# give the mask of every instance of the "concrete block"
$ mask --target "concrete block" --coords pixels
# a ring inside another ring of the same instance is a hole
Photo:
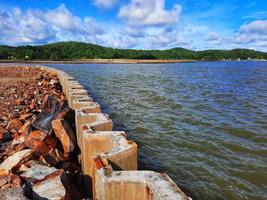
[[[72,102],[72,109],[82,109],[84,108],[93,106],[95,102],[94,103],[92,98],[86,98],[84,99],[74,99]]]
[[[79,147],[81,148],[81,135],[82,129],[91,129],[97,131],[112,131],[113,123],[111,119],[110,119],[108,115],[101,113],[87,113],[86,110],[76,109],[75,112],[75,117],[76,131],[76,135],[78,142]]]
[[[93,179],[94,195],[94,199],[101,200],[141,200],[190,200],[191,198],[186,196],[176,184],[171,180],[167,174],[154,172],[155,171],[113,171],[108,163],[105,159],[98,157],[94,160],[95,173]]]
[[[73,76],[66,75],[68,76],[64,76],[62,80],[62,88],[64,93],[66,94],[66,90],[67,82],[70,81],[75,81],[75,78],[71,77]]]
[[[103,156],[108,159],[114,168],[118,170],[137,170],[137,147],[136,143],[127,140],[125,132],[117,131],[99,131],[85,130],[82,134],[82,168],[84,176],[88,178],[85,181],[85,186],[90,186],[91,185],[89,177],[93,178],[94,167],[93,162],[95,157],[99,155]]]
[[[69,107],[72,107],[73,105],[73,101],[79,99],[87,99],[91,98],[92,102],[93,100],[90,96],[86,94],[87,95],[81,94],[83,95],[73,95],[69,96],[69,102],[68,100]]]
[[[67,100],[70,101],[73,99],[73,96],[82,95],[87,95],[88,97],[88,91],[84,89],[70,89],[68,93],[68,97]]]

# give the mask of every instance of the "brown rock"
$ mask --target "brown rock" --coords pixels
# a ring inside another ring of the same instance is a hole
[[[49,95],[47,94],[43,97],[41,105],[41,109],[45,109],[47,107],[49,99]]]
[[[12,119],[8,124],[6,128],[9,130],[13,130],[13,129],[17,131],[18,131],[23,124],[22,123],[19,119]]]
[[[38,130],[34,130],[36,131],[33,131],[26,137],[25,144],[27,146],[30,148],[43,154],[47,153],[52,149],[56,147],[56,141],[54,138],[50,137],[48,133]]]
[[[26,122],[18,131],[19,132],[22,134],[27,135],[28,135],[29,131],[30,133],[30,128],[32,124],[32,123],[30,120]]]
[[[35,102],[33,100],[29,106],[29,107],[32,111],[36,106]]]
[[[55,134],[59,139],[60,140],[64,150],[64,153],[67,157],[69,154],[69,153],[73,152],[75,147],[76,141],[74,133],[71,128],[67,121],[66,121],[63,119],[60,119],[52,121],[52,124]]]
[[[46,154],[44,154],[40,156],[40,161],[41,161],[45,164],[49,166],[54,166],[60,162],[65,160],[65,156],[57,149],[52,149]]]
[[[19,113],[14,111],[15,112],[10,113],[10,116],[8,116],[12,119],[21,117],[20,116]]]
[[[10,172],[2,169],[0,169],[0,188],[5,185],[8,184],[9,180],[10,173],[8,173]]]
[[[31,113],[29,114],[22,114],[19,119],[22,120],[26,120],[32,117],[34,115]]]
[[[26,161],[30,159],[32,155],[33,151],[31,149],[27,149],[25,150],[19,151],[5,159],[3,163],[0,166],[3,170],[9,171],[16,167],[18,167]]]

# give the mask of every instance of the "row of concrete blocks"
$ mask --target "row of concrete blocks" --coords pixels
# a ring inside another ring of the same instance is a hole
[[[113,125],[112,121],[107,114],[101,113],[101,109],[98,103],[94,102],[82,85],[71,76],[64,72],[48,67],[42,67],[43,69],[57,74],[63,89],[68,101],[69,107],[75,110],[76,129],[77,143],[81,150],[80,160],[84,177],[86,187],[88,192],[93,193],[93,198],[97,200],[186,200],[190,199],[180,189],[166,174],[149,171],[137,171],[137,154],[138,148],[135,142],[127,140],[125,132],[121,131],[112,131]]]

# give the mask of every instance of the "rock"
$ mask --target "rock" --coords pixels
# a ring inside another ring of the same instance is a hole
[[[47,153],[52,149],[56,147],[56,141],[54,138],[50,137],[48,133],[38,130],[34,130],[36,131],[33,131],[26,137],[25,144],[30,148],[43,154]]]
[[[63,183],[65,182],[66,185],[67,179],[66,181],[66,176],[64,172],[60,170],[57,171],[45,177],[45,179],[34,184],[33,189],[33,199],[39,200],[43,199],[52,200],[69,200],[70,198],[69,194],[65,188],[65,187]]]
[[[21,186],[21,182],[20,178],[16,175],[13,174],[8,171],[4,170],[0,170],[0,188],[3,189],[1,188],[15,187],[19,187]]]
[[[36,104],[34,100],[32,100],[32,101],[29,105],[29,107],[32,111],[35,107],[36,109]]]
[[[23,124],[19,119],[12,119],[8,124],[6,128],[9,130],[13,130],[13,129],[17,131],[18,131]]]
[[[33,166],[24,172],[21,176],[22,178],[28,182],[33,183],[37,182],[35,181],[40,181],[44,179],[44,178],[50,174],[54,173],[54,172],[58,171],[57,169],[53,167],[49,167],[41,165],[38,164]]]
[[[4,160],[4,161],[0,166],[0,168],[5,169],[3,170],[9,171],[16,167],[18,167],[26,161],[30,159],[32,155],[33,151],[31,149],[27,149],[15,153]]]
[[[0,169],[0,188],[9,182],[9,175],[10,175],[9,171],[3,170]]]
[[[46,154],[44,154],[40,156],[40,161],[41,161],[45,164],[49,166],[54,166],[60,162],[61,162],[65,160],[65,156],[57,149],[52,149]]]
[[[54,85],[58,83],[58,81],[54,79],[52,79],[49,83],[49,84]]]
[[[12,139],[12,134],[8,131],[2,126],[0,126],[0,141],[4,141],[2,142],[8,141]]]
[[[21,120],[25,120],[29,119],[34,115],[31,113],[29,114],[22,114],[19,119]]]
[[[12,119],[19,118],[20,116],[20,114],[19,113],[14,111],[15,112],[11,112],[9,117]]]
[[[27,200],[29,199],[25,197],[23,189],[20,187],[13,187],[15,188],[11,188],[1,189],[0,192],[0,199],[3,200]]]
[[[59,139],[60,140],[64,150],[64,154],[67,156],[72,152],[73,152],[75,147],[76,141],[74,133],[71,128],[67,121],[63,119],[53,120],[52,124],[55,134]]]
[[[26,136],[27,135],[28,135],[31,130],[30,128],[32,124],[32,122],[30,120],[28,121],[17,131]]]

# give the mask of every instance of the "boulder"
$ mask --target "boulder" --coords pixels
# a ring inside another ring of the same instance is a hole
[[[13,130],[13,129],[17,131],[18,131],[23,124],[19,119],[12,119],[8,124],[6,128],[9,130]]]
[[[21,176],[22,178],[28,182],[33,183],[37,181],[41,181],[42,180],[47,176],[59,170],[53,167],[49,167],[41,165],[38,164],[33,166],[24,172]]]
[[[57,119],[52,122],[52,124],[56,137],[60,140],[64,150],[64,154],[67,156],[72,152],[74,151],[76,142],[75,135],[67,121],[63,119]]]
[[[7,158],[1,163],[0,168],[5,169],[3,170],[9,171],[13,169],[14,167],[18,167],[26,161],[30,159],[32,155],[33,151],[30,149],[26,149],[15,153]]]
[[[5,188],[14,187],[20,187],[21,185],[21,181],[19,177],[19,176],[13,174],[8,171],[4,170],[0,170],[0,187],[1,189]]]
[[[67,182],[65,173],[61,170],[59,170],[55,172],[45,177],[46,178],[34,184],[33,189],[32,187],[33,193],[33,199],[39,200],[43,199],[52,200],[69,200],[70,198],[70,196],[63,183],[66,183]]]
[[[43,154],[47,153],[52,149],[56,147],[56,140],[53,138],[49,136],[49,134],[43,131],[38,130],[34,130],[36,131],[33,131],[27,136],[25,141],[25,145],[34,150]]]

